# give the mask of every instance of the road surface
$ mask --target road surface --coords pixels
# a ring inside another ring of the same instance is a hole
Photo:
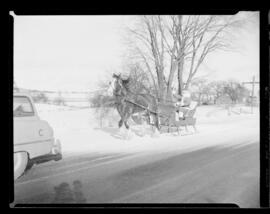
[[[253,142],[237,146],[211,146],[193,151],[185,152],[181,151],[159,152],[119,153],[103,154],[91,153],[78,156],[66,156],[63,160],[56,162],[53,161],[35,166],[22,177],[15,182],[15,204],[36,203],[234,203],[242,207],[259,207],[259,142]]]

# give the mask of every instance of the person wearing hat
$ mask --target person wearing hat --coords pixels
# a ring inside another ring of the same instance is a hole
[[[185,90],[185,92],[184,90],[181,97],[181,95],[177,95],[178,97],[178,101],[176,103],[177,111],[176,109],[177,114],[176,119],[179,120],[179,118],[183,118],[186,113],[190,110],[191,99],[191,95],[190,92]],[[180,98],[180,102],[179,100]]]
[[[179,110],[179,109],[181,106],[182,97],[181,95],[177,93],[177,90],[174,86],[172,89],[172,97],[173,101],[175,104],[176,109],[177,109],[175,113],[176,120],[179,120],[179,118],[182,114]]]

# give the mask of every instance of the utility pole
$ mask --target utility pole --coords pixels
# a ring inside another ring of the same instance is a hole
[[[252,84],[252,89],[251,104],[251,111],[253,114],[253,105],[254,91],[255,84],[259,84],[259,82],[255,82],[255,76],[253,76],[252,82],[242,82],[242,84]]]

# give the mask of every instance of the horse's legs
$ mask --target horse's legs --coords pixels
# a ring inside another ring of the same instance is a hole
[[[125,133],[125,138],[128,139],[132,136],[131,135],[129,127],[128,122],[127,122],[129,118],[131,115],[131,110],[133,109],[127,109],[127,111],[125,113],[123,118],[122,119],[123,122],[127,131]]]
[[[121,106],[119,105],[118,104],[116,108],[121,118],[119,122],[118,123],[118,127],[121,128],[123,124],[123,116],[122,111],[123,113],[122,109],[123,110]]]
[[[160,131],[160,126],[159,115],[157,114],[153,117],[155,117],[155,125],[158,131]]]
[[[123,121],[126,128],[127,129],[129,130],[129,126],[127,120],[128,122],[128,120],[132,114],[133,110],[133,108],[129,107],[131,106],[126,105],[125,110],[125,112],[123,116]]]
[[[123,122],[122,117],[118,123],[118,127],[121,128],[123,124]]]
[[[126,128],[129,129],[129,126],[126,120],[124,123]]]

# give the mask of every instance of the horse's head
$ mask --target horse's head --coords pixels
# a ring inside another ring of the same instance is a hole
[[[113,74],[113,79],[109,84],[109,88],[108,90],[111,95],[122,95],[124,92],[125,94],[126,88],[123,86],[129,82],[129,79],[123,79],[121,76],[121,74]]]

